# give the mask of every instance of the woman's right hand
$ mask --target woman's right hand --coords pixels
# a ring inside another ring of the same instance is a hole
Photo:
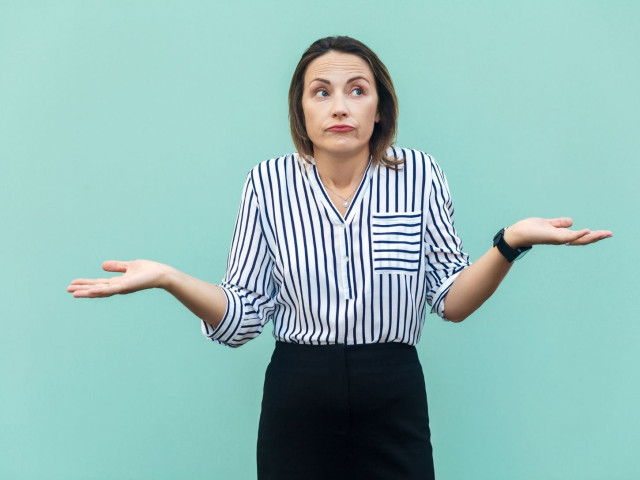
[[[74,279],[66,290],[78,298],[94,298],[109,297],[116,294],[126,294],[152,288],[163,288],[167,272],[171,267],[157,262],[146,260],[136,260],[127,262],[110,260],[103,263],[101,268],[108,272],[120,272],[124,275],[109,278],[91,279]]]

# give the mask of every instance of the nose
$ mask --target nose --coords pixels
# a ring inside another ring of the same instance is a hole
[[[338,94],[333,96],[332,109],[332,118],[342,118],[348,116],[348,111],[345,100],[342,95]]]

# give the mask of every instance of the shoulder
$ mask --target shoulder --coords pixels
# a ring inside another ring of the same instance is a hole
[[[247,181],[255,191],[272,191],[285,183],[286,178],[302,168],[305,162],[300,158],[297,153],[291,153],[277,157],[264,160],[257,164],[249,171]]]
[[[304,163],[297,153],[290,153],[281,156],[264,160],[259,163],[250,170],[249,175],[250,176],[260,175],[272,171],[276,171],[293,167],[299,164]]]
[[[401,147],[394,145],[388,148],[386,153],[388,157],[397,159],[404,158],[404,165],[399,169],[414,172],[440,170],[440,168],[433,156],[423,151],[417,149]]]
[[[248,175],[250,179],[255,180],[263,176],[272,174],[275,172],[289,168],[295,165],[299,162],[297,153],[292,153],[261,161],[249,171]]]
[[[411,182],[415,185],[421,184],[425,187],[423,191],[428,194],[432,189],[429,187],[435,185],[439,188],[444,189],[448,189],[447,180],[444,171],[433,156],[423,151],[417,149],[392,146],[387,150],[387,154],[392,158],[404,158],[404,163],[393,174],[390,167],[384,167],[380,169],[382,175],[404,177],[404,181]]]

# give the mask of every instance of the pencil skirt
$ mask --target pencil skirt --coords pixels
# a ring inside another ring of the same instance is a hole
[[[397,343],[386,343],[350,346],[338,345],[314,346],[276,342],[276,346],[266,373],[259,428],[257,457],[259,480],[303,480],[379,479],[428,480],[434,477],[426,392],[422,370],[415,347]]]

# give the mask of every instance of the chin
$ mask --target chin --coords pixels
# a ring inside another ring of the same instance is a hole
[[[337,145],[330,148],[320,148],[324,153],[329,156],[339,158],[352,157],[362,155],[364,151],[368,152],[368,145],[364,146],[341,145]]]

